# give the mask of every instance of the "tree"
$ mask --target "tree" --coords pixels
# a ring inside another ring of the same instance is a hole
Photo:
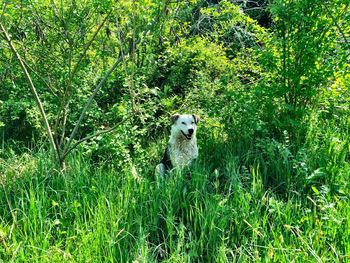
[[[84,125],[84,117],[95,103],[96,96],[111,75],[120,63],[127,67],[128,61],[134,62],[138,45],[145,39],[146,35],[160,20],[151,21],[151,14],[156,13],[160,16],[164,11],[161,7],[164,3],[155,3],[148,13],[144,14],[146,4],[133,1],[129,4],[122,2],[114,5],[111,1],[103,4],[76,2],[67,3],[61,2],[58,7],[54,2],[45,1],[38,3],[22,3],[18,5],[5,2],[3,8],[1,27],[1,33],[11,52],[4,50],[4,55],[12,61],[13,56],[20,66],[22,71],[13,71],[18,82],[18,75],[25,76],[25,82],[21,81],[20,86],[27,82],[35,100],[28,99],[30,105],[34,100],[40,112],[40,119],[45,125],[46,134],[58,162],[63,168],[66,156],[80,143],[101,134],[111,131],[114,127],[81,138],[74,142],[78,135],[85,135],[77,131]],[[130,94],[133,95],[133,87],[129,86]],[[97,83],[93,89],[88,83]],[[34,31],[29,29],[33,24],[36,26]],[[84,99],[84,103],[78,102],[77,98]],[[95,47],[94,51],[89,51],[91,47]],[[33,75],[36,80],[36,86],[33,81]],[[43,103],[49,106],[45,110]],[[102,112],[97,111],[97,117]],[[66,132],[71,131],[68,137]],[[12,33],[8,33],[8,27]],[[98,71],[92,71],[95,67]],[[25,89],[20,89],[26,93]]]
[[[267,45],[265,54],[267,61],[263,62],[271,68],[274,75],[274,81],[273,88],[277,96],[283,97],[286,104],[293,109],[304,108],[315,103],[322,89],[329,87],[334,71],[341,71],[348,62],[345,57],[349,49],[348,35],[349,31],[349,22],[347,17],[349,2],[340,0],[336,1],[317,1],[305,0],[301,1],[275,0],[270,8],[273,18],[273,37]]]

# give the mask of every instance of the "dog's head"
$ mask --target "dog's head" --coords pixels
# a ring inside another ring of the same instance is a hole
[[[199,117],[197,115],[193,114],[187,114],[179,115],[181,114],[176,114],[171,117],[172,124],[171,133],[178,137],[183,136],[188,140],[190,140],[195,136],[196,132],[197,125],[199,121]]]

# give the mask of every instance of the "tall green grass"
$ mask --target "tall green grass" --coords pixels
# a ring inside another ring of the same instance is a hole
[[[95,163],[82,152],[77,152],[68,160],[67,169],[64,173],[57,171],[55,165],[44,150],[29,154],[7,156],[0,159],[1,184],[0,193],[0,260],[4,262],[229,262],[263,261],[268,262],[347,262],[350,258],[349,152],[349,138],[347,133],[339,133],[330,126],[313,132],[305,143],[297,147],[290,142],[287,133],[281,141],[261,139],[254,143],[231,140],[220,132],[199,132],[200,158],[190,172],[173,173],[163,178],[154,178],[154,163],[139,163],[137,158],[127,167],[121,169],[112,163],[106,164]],[[152,153],[157,158],[157,146],[150,146],[144,154]]]

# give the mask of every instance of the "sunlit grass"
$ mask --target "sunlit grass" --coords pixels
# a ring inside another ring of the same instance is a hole
[[[77,152],[68,160],[66,173],[59,172],[44,150],[26,156],[1,159],[1,171],[7,175],[2,177],[0,193],[0,259],[4,262],[157,262],[236,262],[259,261],[286,262],[345,262],[349,260],[350,210],[348,186],[349,172],[348,154],[343,152],[347,145],[343,136],[338,144],[328,138],[324,135],[323,142],[318,142],[317,152],[312,152],[313,147],[300,145],[299,151],[294,153],[286,138],[282,141],[267,140],[259,142],[255,148],[240,142],[228,142],[217,135],[200,142],[201,156],[190,172],[172,173],[164,178],[155,178],[153,174],[154,167],[143,163],[140,170],[136,159],[131,168],[121,170],[113,165],[98,165],[81,152]],[[158,153],[153,147],[147,152]],[[305,172],[305,165],[309,171]]]

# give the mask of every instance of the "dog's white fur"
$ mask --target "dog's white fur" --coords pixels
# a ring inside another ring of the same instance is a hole
[[[171,127],[171,133],[169,141],[168,146],[163,159],[161,163],[157,165],[156,172],[161,175],[164,175],[166,171],[171,169],[180,170],[184,168],[189,166],[198,156],[198,151],[196,134],[197,126],[199,119],[198,115],[184,114],[174,114],[171,119],[173,123]],[[170,161],[170,166],[172,166],[167,168],[166,161]]]

